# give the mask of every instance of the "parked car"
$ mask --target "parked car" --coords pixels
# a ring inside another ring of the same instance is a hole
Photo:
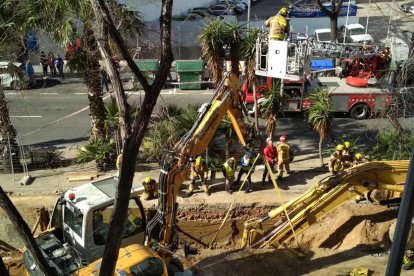
[[[414,7],[414,2],[409,2],[401,4],[400,9],[404,12],[409,13],[411,8]]]
[[[242,9],[243,9],[243,11],[247,9],[248,5],[248,1],[238,0],[218,0],[217,3],[217,4],[221,4],[234,5]]]
[[[195,14],[201,16],[203,18],[204,18],[212,16],[211,14],[204,10],[189,10],[188,14]]]
[[[200,11],[205,12],[211,15],[216,15],[210,8],[206,7],[195,7],[188,11],[189,13],[195,11]]]
[[[342,5],[342,6],[355,5],[356,5],[356,1],[354,0],[343,0]],[[322,5],[326,7],[330,7],[332,4],[332,2],[330,1],[326,1],[328,2],[324,2]],[[338,4],[338,0],[336,0],[336,4]]]
[[[331,29],[327,28],[323,29],[316,29],[314,32],[314,37],[316,41],[323,42],[330,42]]]
[[[29,81],[30,81],[29,77],[22,67],[24,65],[22,64],[17,62],[13,63],[7,61],[3,61],[1,62],[0,63],[0,77],[1,85],[5,88],[10,88],[16,90],[24,89],[28,87],[29,85]]]
[[[214,15],[218,16],[225,15],[236,15],[236,11],[232,8],[227,6],[228,5],[213,5],[209,7],[214,13]]]
[[[188,13],[185,19],[185,20],[192,21],[196,21],[201,20],[205,17],[197,13]]]
[[[414,5],[410,7],[409,12],[412,14],[414,14]]]
[[[345,25],[341,26],[339,30],[340,30],[342,37],[345,36],[345,42],[350,43],[361,43],[366,42],[369,44],[373,43],[374,41],[373,37],[370,34],[366,33],[365,27],[360,24],[347,24],[349,25]],[[343,39],[339,39],[340,43]]]
[[[223,0],[219,0],[218,3],[218,5],[224,5],[233,9],[234,9],[235,13],[238,15],[242,14],[246,9],[247,8],[243,5],[245,4],[237,4],[237,3],[233,1]]]

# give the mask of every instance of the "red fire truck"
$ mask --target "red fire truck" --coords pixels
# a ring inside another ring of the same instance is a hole
[[[353,87],[347,84],[345,80],[337,77],[315,77],[309,80],[303,79],[295,81],[285,79],[283,87],[283,112],[301,112],[309,108],[310,104],[309,96],[316,88],[325,88],[329,89],[333,106],[339,113],[348,113],[353,119],[365,119],[375,114],[383,114],[389,109],[392,99],[391,94],[386,88],[372,87]],[[256,95],[259,105],[265,94],[271,87],[273,78],[269,77],[258,77],[256,88]],[[246,82],[243,87],[244,97],[244,101],[250,110],[253,107],[254,101],[253,91]]]

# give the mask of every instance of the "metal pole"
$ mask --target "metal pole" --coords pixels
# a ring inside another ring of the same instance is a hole
[[[388,40],[391,26],[391,21],[393,13],[393,9],[391,7],[390,9],[389,22],[388,24],[387,37],[386,39]]]
[[[349,16],[350,8],[350,0],[348,3],[347,14],[345,26],[345,30],[344,30],[345,32],[343,40],[343,44],[345,44],[346,40],[347,30],[346,26],[348,25]]]
[[[9,134],[7,134],[8,144],[9,154],[10,158],[10,162],[13,176],[13,180],[16,181],[15,177],[14,168],[12,154],[11,149],[10,138]]]
[[[251,28],[250,27],[250,23],[251,7],[251,0],[249,0],[248,3],[247,18],[247,29]]]
[[[178,26],[179,34],[179,38],[178,36],[179,42],[179,60],[181,60],[181,26]]]
[[[368,27],[369,23],[370,11],[371,4],[371,0],[369,0],[368,13],[366,23],[365,34],[367,34]]]
[[[406,246],[409,231],[411,226],[411,222],[413,218],[414,204],[414,200],[412,200],[414,197],[414,146],[412,149],[410,162],[409,166],[403,194],[398,215],[398,217],[391,248],[391,251],[387,266],[386,274],[384,275],[390,276],[394,276],[400,275],[403,257]]]

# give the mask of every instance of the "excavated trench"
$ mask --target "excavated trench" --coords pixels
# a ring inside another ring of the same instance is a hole
[[[209,247],[217,233],[213,248],[234,248],[240,245],[242,235],[244,227],[244,222],[249,219],[260,218],[264,216],[277,206],[260,206],[256,204],[249,205],[238,205],[230,212],[221,230],[219,231],[221,225],[228,211],[229,206],[225,205],[217,206],[212,206],[202,205],[195,207],[187,207],[181,208],[178,212],[177,218],[179,227],[184,233],[180,233],[180,238],[189,245],[199,248],[204,248]],[[264,224],[265,228],[270,227],[272,222]]]
[[[307,229],[297,235],[297,242],[293,239],[285,243],[284,247],[295,248],[299,247],[304,250],[315,250],[319,248],[326,248],[338,250],[363,249],[367,252],[378,251],[385,251],[389,248],[390,242],[388,235],[390,226],[395,220],[397,212],[384,206],[368,204],[357,204],[353,202],[348,202],[333,211],[320,221],[316,222]],[[178,226],[183,231],[179,233],[181,245],[184,243],[199,251],[184,261],[185,266],[188,267],[199,264],[203,260],[222,253],[226,254],[240,248],[241,239],[245,221],[254,218],[261,218],[276,206],[263,206],[259,204],[236,205],[230,213],[226,223],[217,235],[218,230],[228,210],[229,205],[225,204],[213,206],[203,204],[196,206],[180,206],[177,215]],[[29,199],[16,205],[30,226],[34,225],[35,217],[35,209],[42,206],[35,206],[40,202]],[[18,270],[22,267],[15,255],[5,258],[8,265]],[[212,250],[208,248],[216,233],[217,237]],[[272,220],[263,225],[264,230],[272,226]],[[250,255],[260,254],[259,251],[250,251]],[[183,252],[179,248],[178,255],[182,256]]]

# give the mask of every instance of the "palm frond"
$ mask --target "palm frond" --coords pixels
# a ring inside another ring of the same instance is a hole
[[[332,124],[334,114],[335,110],[332,105],[328,90],[326,89],[319,89],[310,95],[311,105],[308,111],[308,121],[312,126],[315,131],[319,133],[323,140],[330,132]]]

